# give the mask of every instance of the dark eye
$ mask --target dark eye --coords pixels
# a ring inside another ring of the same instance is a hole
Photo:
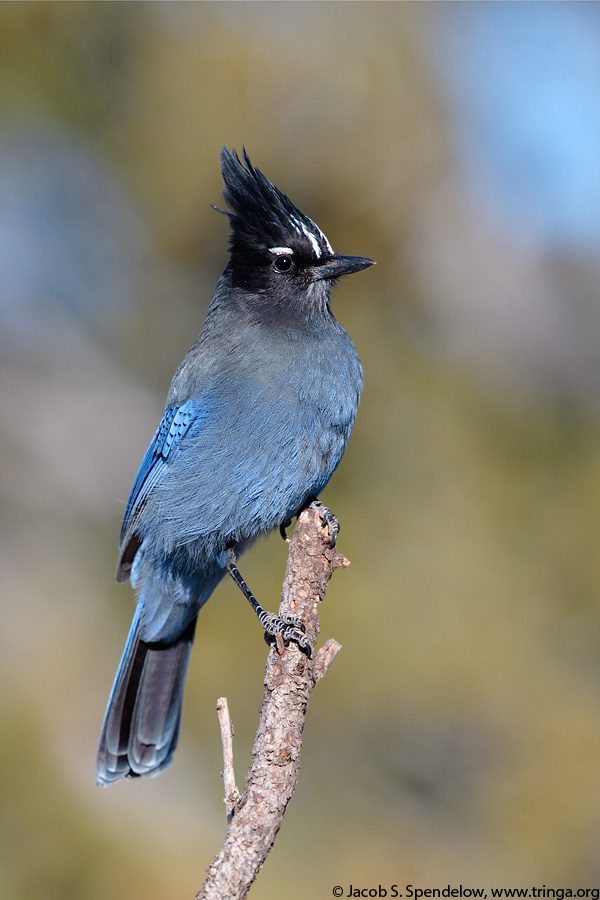
[[[275,259],[273,264],[275,269],[280,273],[287,273],[291,270],[293,265],[293,261],[291,257],[286,255],[281,255]]]

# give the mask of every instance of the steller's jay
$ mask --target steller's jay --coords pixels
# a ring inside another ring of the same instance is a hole
[[[130,581],[140,596],[107,707],[97,756],[96,781],[106,787],[123,776],[156,775],[169,764],[177,742],[185,682],[198,612],[227,572],[232,576],[251,603],[269,637],[280,633],[286,645],[293,640],[308,654],[312,651],[298,620],[284,620],[260,607],[238,572],[236,558],[261,534],[287,525],[308,503],[315,502],[334,542],[338,520],[316,499],[340,462],[352,429],[362,387],[362,368],[352,341],[330,312],[330,293],[337,278],[374,264],[371,259],[335,255],[324,233],[243,156],[224,147],[221,152],[224,198],[231,227],[230,260],[217,285],[202,332],[176,371],[167,397],[165,413],[133,483],[121,531],[117,581]]]

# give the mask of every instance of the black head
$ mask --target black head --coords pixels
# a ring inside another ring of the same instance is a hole
[[[236,151],[223,147],[220,155],[224,185],[223,197],[227,206],[231,229],[230,246],[231,260],[227,270],[235,287],[241,287],[256,294],[267,294],[282,304],[312,303],[320,296],[326,303],[333,281],[339,276],[365,268],[373,264],[372,260],[359,257],[343,257],[335,254],[327,238],[314,222],[302,212],[252,164],[244,149],[242,162]]]

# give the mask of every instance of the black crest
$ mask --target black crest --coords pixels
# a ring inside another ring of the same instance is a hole
[[[226,214],[230,220],[232,232],[230,241],[232,252],[264,251],[274,247],[284,247],[303,248],[307,254],[319,257],[333,253],[326,237],[311,219],[305,215],[253,165],[244,149],[242,162],[236,151],[223,146],[220,155],[224,185],[223,197],[229,210]]]

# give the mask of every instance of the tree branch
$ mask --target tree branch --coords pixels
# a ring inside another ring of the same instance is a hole
[[[195,900],[240,900],[246,896],[273,844],[298,778],[303,729],[310,693],[315,685],[324,675],[342,646],[330,638],[310,660],[293,643],[280,655],[275,644],[271,645],[266,664],[263,701],[260,710],[258,728],[252,752],[253,760],[247,776],[244,793],[234,808],[229,826],[220,851],[208,868],[205,884]],[[323,600],[328,582],[336,568],[349,566],[349,562],[334,548],[329,548],[329,534],[323,527],[317,510],[308,507],[299,517],[290,542],[280,610],[280,615],[301,618],[313,648],[320,629],[318,603]]]
[[[217,712],[220,726],[223,752],[223,775],[225,790],[225,801],[227,821],[230,825],[234,809],[239,796],[235,783],[233,756],[233,739],[234,731],[229,712],[227,698],[218,698],[217,705]]]

